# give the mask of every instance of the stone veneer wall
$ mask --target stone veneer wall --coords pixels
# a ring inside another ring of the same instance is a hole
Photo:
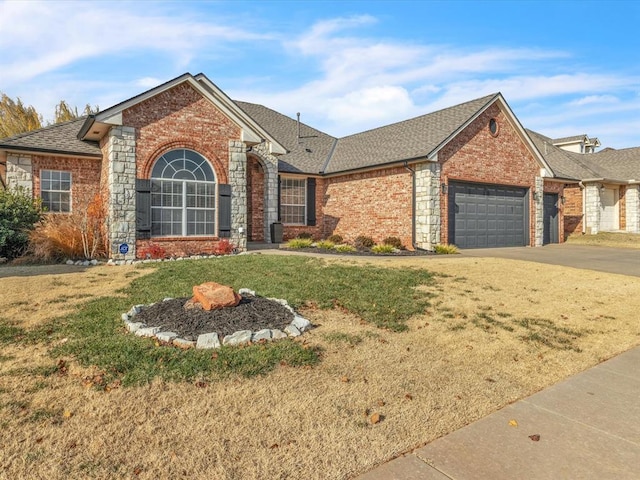
[[[118,126],[111,128],[106,149],[108,164],[107,180],[108,220],[108,238],[111,251],[110,257],[117,260],[136,259],[136,208],[135,204],[136,152],[136,133],[133,127]],[[119,246],[125,243],[130,247],[128,252],[125,256],[119,252]]]
[[[429,250],[433,250],[435,246],[440,243],[441,235],[441,220],[440,193],[441,165],[437,163],[423,163],[414,166],[415,174],[415,241],[418,248]]]
[[[600,189],[598,184],[589,184],[585,186],[585,210],[586,232],[588,234],[597,234],[599,230],[601,206]]]
[[[252,147],[252,151],[259,157],[264,168],[265,181],[263,205],[264,215],[264,230],[263,237],[265,242],[271,242],[270,227],[271,224],[278,221],[278,159],[269,153],[268,145],[266,142]]]
[[[246,250],[247,214],[247,198],[246,171],[247,165],[246,146],[242,141],[229,140],[229,183],[232,189],[231,214],[231,235],[230,242],[242,251]]]
[[[636,233],[640,233],[640,185],[627,185],[625,193],[626,215],[626,231]]]
[[[543,213],[544,207],[544,181],[542,177],[536,175],[535,180],[535,187],[533,199],[535,206],[535,218],[533,221],[535,222],[534,235],[534,246],[543,246],[544,222],[544,217]]]
[[[25,155],[21,155],[7,154],[6,176],[7,188],[12,189],[20,187],[25,189],[29,193],[33,194],[33,189],[32,185],[33,177],[32,160],[31,156]]]

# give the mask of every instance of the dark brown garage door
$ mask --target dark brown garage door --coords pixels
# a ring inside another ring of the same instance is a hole
[[[528,190],[524,188],[482,184],[451,182],[448,188],[449,220],[449,242],[461,248],[474,248],[524,246],[529,244]]]

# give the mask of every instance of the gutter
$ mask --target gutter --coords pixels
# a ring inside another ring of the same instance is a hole
[[[586,212],[586,188],[582,180],[577,183],[578,184],[581,190],[582,198],[582,209],[583,213],[582,232],[583,236],[586,232],[586,223],[587,219]]]

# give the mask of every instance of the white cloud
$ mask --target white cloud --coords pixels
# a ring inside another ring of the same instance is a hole
[[[612,95],[589,95],[573,101],[568,104],[574,106],[578,106],[594,104],[604,104],[619,103],[620,99]]]

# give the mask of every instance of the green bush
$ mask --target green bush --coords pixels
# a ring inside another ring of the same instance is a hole
[[[385,245],[389,245],[397,249],[402,249],[403,247],[401,240],[397,237],[388,237],[384,239],[382,243]]]
[[[359,250],[368,249],[369,249],[373,247],[375,243],[373,239],[371,237],[365,236],[357,236],[354,242],[355,247]]]
[[[322,240],[316,243],[316,247],[329,250],[333,249],[335,245],[335,243],[329,240]]]
[[[372,247],[371,250],[374,253],[380,254],[389,253],[393,253],[396,249],[397,248],[393,246],[388,244],[377,244]]]
[[[42,218],[42,210],[39,200],[34,200],[26,190],[20,188],[12,190],[0,190],[0,257],[5,257],[9,259],[13,259],[25,253],[29,243],[29,233]]]
[[[298,249],[301,248],[308,248],[312,246],[313,242],[313,240],[308,238],[294,238],[296,239],[289,240],[286,244],[286,248]]]
[[[343,243],[343,238],[342,236],[337,234],[333,234],[327,238],[327,240],[335,244],[339,244]]]
[[[356,248],[348,244],[339,244],[341,245],[336,245],[334,248],[335,251],[342,253],[348,253],[355,252]]]
[[[439,244],[435,246],[434,250],[436,254],[457,254],[459,253],[458,249],[455,245],[445,244]]]

